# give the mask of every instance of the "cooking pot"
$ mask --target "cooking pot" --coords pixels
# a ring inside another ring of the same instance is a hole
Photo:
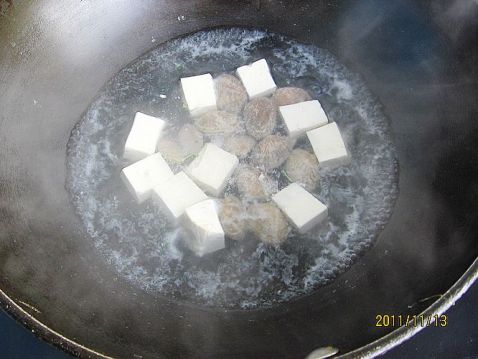
[[[2,2],[0,28],[0,298],[3,308],[42,338],[80,357],[177,358],[304,358],[319,347],[334,346],[343,357],[364,357],[378,355],[413,335],[422,325],[377,325],[377,315],[440,316],[478,277],[478,153],[475,148],[478,143],[478,71],[477,2],[472,0],[319,1],[209,0],[67,1],[42,0],[33,2]],[[96,251],[73,208],[66,187],[66,148],[72,129],[104,84],[118,71],[145,52],[175,37],[220,26],[239,26],[264,29],[328,49],[353,71],[361,74],[371,91],[379,98],[389,119],[399,164],[399,195],[391,218],[374,245],[332,282],[294,301],[258,310],[230,310],[190,305],[149,294],[125,281]]]

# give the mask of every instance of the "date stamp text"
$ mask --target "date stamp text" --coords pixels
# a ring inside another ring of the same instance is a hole
[[[438,315],[405,315],[383,314],[378,314],[375,318],[375,327],[400,327],[404,326],[409,327],[446,327],[448,324],[448,319],[446,314]]]

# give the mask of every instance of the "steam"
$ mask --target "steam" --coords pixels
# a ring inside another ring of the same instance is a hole
[[[453,41],[457,41],[464,33],[469,26],[478,24],[478,0],[436,0],[433,4],[433,8],[437,18],[437,21],[445,32]]]

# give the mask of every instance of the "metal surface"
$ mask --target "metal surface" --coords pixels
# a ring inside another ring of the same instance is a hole
[[[391,347],[414,333],[404,328],[384,338],[392,329],[374,327],[377,313],[414,314],[422,312],[431,302],[419,303],[421,299],[451,290],[427,310],[431,313],[443,311],[476,279],[478,219],[477,89],[477,48],[473,1],[359,1],[321,2],[217,1],[104,1],[58,2],[46,1],[17,3],[0,19],[0,273],[1,301],[5,308],[44,338],[73,353],[89,357],[99,352],[118,357],[256,357],[303,358],[315,349],[331,345],[353,356],[370,356]],[[330,49],[353,70],[360,72],[382,102],[392,124],[400,161],[400,195],[392,218],[376,245],[333,283],[304,298],[272,309],[256,311],[221,311],[183,305],[148,295],[122,281],[93,249],[73,211],[65,189],[65,150],[71,129],[101,87],[113,74],[156,44],[196,30],[225,25],[261,27]],[[468,11],[451,7],[470,3]],[[364,346],[384,336],[379,342]]]

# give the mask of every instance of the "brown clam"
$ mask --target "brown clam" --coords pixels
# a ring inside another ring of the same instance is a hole
[[[272,203],[268,202],[269,203],[255,203],[248,207],[248,223],[249,229],[257,238],[263,242],[274,246],[278,246],[287,240],[289,229],[286,219],[280,210]]]
[[[303,186],[306,190],[313,191],[316,187],[319,180],[319,165],[315,155],[303,149],[298,148],[293,150],[286,162],[284,169],[288,177],[294,182],[296,182]]]
[[[235,175],[235,181],[238,191],[242,197],[247,200],[265,200],[269,197],[270,193],[272,179],[268,176],[262,173],[261,171],[254,167],[245,165],[238,168]]]
[[[238,158],[243,159],[247,157],[252,150],[256,143],[256,141],[251,137],[247,135],[237,134],[238,135],[233,135],[225,139],[224,144],[224,149],[229,152],[235,154]]]
[[[158,150],[161,154],[168,162],[177,164],[182,163],[185,157],[183,150],[179,142],[175,140],[169,136],[163,136],[159,141],[158,146]]]
[[[243,240],[245,236],[247,229],[247,225],[246,212],[244,207],[241,201],[237,197],[233,196],[227,196],[222,200],[220,201],[219,208],[219,219],[220,221],[226,236],[233,240]]]
[[[295,87],[283,87],[285,88],[280,88],[276,90],[272,98],[277,106],[284,106],[302,102],[311,100],[312,99],[308,92],[303,89]]]
[[[194,154],[198,154],[203,147],[204,141],[203,135],[193,124],[187,124],[182,127],[178,133],[178,141],[180,145],[184,155],[187,156]]]
[[[262,97],[253,100],[246,105],[243,116],[247,133],[257,140],[259,140],[273,133],[277,123],[277,108],[273,101],[267,98]]]
[[[254,148],[252,152],[252,160],[258,167],[267,171],[281,166],[288,158],[291,152],[293,142],[287,137],[276,135],[269,135],[259,142]]]
[[[216,102],[218,110],[227,111],[236,114],[240,113],[243,109],[247,101],[248,97],[247,93],[240,80],[232,75],[227,74],[223,74],[215,79],[216,98]]]
[[[199,117],[195,119],[195,124],[197,128],[205,134],[211,135],[218,134],[232,134],[240,129],[240,123],[237,115],[224,111],[212,111],[206,113]]]

